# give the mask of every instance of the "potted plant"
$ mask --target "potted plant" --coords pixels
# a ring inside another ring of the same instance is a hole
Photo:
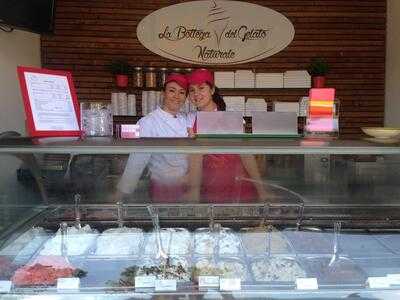
[[[325,86],[326,76],[325,78],[326,75],[329,71],[329,66],[327,62],[322,58],[316,58],[311,60],[311,62],[308,69],[309,74],[312,76],[313,83],[313,87],[316,88],[322,88]]]
[[[128,85],[128,75],[132,72],[132,68],[126,61],[122,60],[113,60],[110,66],[110,71],[115,75],[116,81],[116,85],[119,87],[127,87]]]

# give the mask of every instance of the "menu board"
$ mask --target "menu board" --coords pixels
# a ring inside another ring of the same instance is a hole
[[[80,136],[79,108],[71,74],[66,71],[60,71],[20,66],[17,68],[27,121],[27,128],[29,135],[33,137],[56,136]]]

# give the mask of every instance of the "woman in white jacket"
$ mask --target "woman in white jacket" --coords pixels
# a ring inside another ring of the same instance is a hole
[[[126,167],[117,187],[119,194],[129,194],[134,191],[145,167],[148,166],[150,173],[150,194],[153,202],[172,203],[183,197],[186,191],[185,177],[188,171],[188,163],[186,155],[176,154],[161,154],[139,153],[133,153],[129,157]],[[164,138],[167,137],[188,137],[187,119],[185,114],[179,113],[186,100],[188,83],[185,75],[174,73],[167,77],[164,87],[163,96],[163,105],[148,115],[139,120],[140,137]]]

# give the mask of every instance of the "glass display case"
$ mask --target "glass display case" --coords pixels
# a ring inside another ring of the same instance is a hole
[[[67,139],[32,139],[16,137],[0,139],[0,299],[126,299],[145,298],[258,299],[397,299],[400,295],[400,145],[359,141],[308,139],[157,139],[115,140],[107,138]]]

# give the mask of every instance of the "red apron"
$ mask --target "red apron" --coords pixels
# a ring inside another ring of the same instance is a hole
[[[201,189],[201,199],[208,203],[228,203],[249,202],[253,202],[257,200],[258,194],[254,185],[251,181],[245,180],[250,178],[242,163],[240,156],[235,154],[210,154],[203,156],[202,184]],[[193,132],[196,133],[197,129],[197,119],[196,119],[193,126]]]
[[[152,180],[150,183],[150,192],[152,200],[155,203],[179,203],[179,200],[182,198],[186,191],[186,187],[184,185],[180,184],[163,184]]]
[[[212,154],[203,156],[203,169],[201,193],[202,199],[209,203],[229,203],[252,202],[257,199],[257,192],[252,182],[247,180],[249,176],[243,165],[239,155],[229,154]]]

